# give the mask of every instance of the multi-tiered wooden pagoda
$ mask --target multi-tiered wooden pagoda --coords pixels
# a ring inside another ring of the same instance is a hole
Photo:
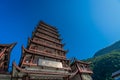
[[[10,54],[12,49],[15,45],[17,43],[12,43],[14,44],[0,44],[0,80],[2,79],[2,80],[11,78],[11,76],[9,72],[8,71],[10,59]]]
[[[12,77],[13,80],[19,79],[19,80],[23,79],[21,80],[68,80],[71,74],[70,73],[71,69],[69,65],[70,61],[66,59],[66,52],[68,52],[63,49],[64,44],[61,43],[60,35],[58,34],[58,30],[56,28],[49,25],[43,22],[40,22],[38,26],[36,27],[34,32],[32,34],[32,38],[28,40],[28,44],[27,48],[22,47],[22,55],[21,59],[20,64],[18,67],[15,62],[13,62],[13,66]]]
[[[92,74],[94,73],[90,70],[89,66],[90,64],[82,61],[76,60],[74,60],[71,65],[71,68],[73,75],[70,76],[70,80],[92,80],[91,74]]]

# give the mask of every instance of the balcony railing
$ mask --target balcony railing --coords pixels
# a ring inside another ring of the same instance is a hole
[[[53,37],[58,38],[58,36],[57,35],[47,31],[41,29],[37,29],[38,31],[44,33]]]
[[[38,44],[43,45],[47,47],[53,48],[61,51],[65,51],[63,49],[55,46],[49,45],[45,43],[39,42],[41,41],[31,40],[33,42]]]
[[[43,34],[47,35],[56,39],[60,39],[58,37],[48,33],[49,32],[43,31],[38,30],[38,32]]]
[[[58,44],[62,45],[58,40],[54,40],[41,35],[38,34],[40,33],[36,33],[35,35],[41,38],[43,38],[52,42],[54,42]]]
[[[56,31],[52,31],[43,27],[38,27],[38,28],[49,32],[55,35],[59,36],[57,32]]]
[[[45,41],[42,39],[43,40],[36,38],[32,39],[36,41],[37,41],[48,44],[49,45],[54,46],[60,48],[62,48],[62,45],[54,43],[54,42],[49,41]]]
[[[32,49],[31,46],[29,50],[31,50],[35,52],[39,52],[38,53],[46,56],[46,55],[54,57],[59,58],[65,59],[66,57],[65,56],[61,56],[56,54],[49,53],[47,52],[34,49]]]
[[[43,26],[53,31],[56,31],[56,29],[54,29],[51,27],[46,26],[48,25],[40,24],[40,26]]]

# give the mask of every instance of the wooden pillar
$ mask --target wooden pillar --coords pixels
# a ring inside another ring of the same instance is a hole
[[[22,80],[30,80],[29,76],[24,76]]]
[[[25,80],[29,80],[29,75],[28,77],[27,75]]]
[[[70,80],[69,77],[64,77],[63,80]]]

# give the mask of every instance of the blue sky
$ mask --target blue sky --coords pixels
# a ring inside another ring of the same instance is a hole
[[[63,43],[66,43],[65,48],[69,50],[69,51],[67,55],[68,58],[75,57],[81,60],[82,59],[86,59],[92,57],[96,51],[109,45],[116,41],[120,40],[120,0],[0,0],[0,43],[8,43],[17,42],[17,44],[13,50],[11,56],[11,61],[14,60],[18,63],[20,58],[21,52],[21,47],[22,45],[26,46],[27,44],[28,37],[31,37],[32,33],[32,32],[40,20],[41,20],[45,22],[58,28],[59,31],[61,35],[61,38],[63,38]]]

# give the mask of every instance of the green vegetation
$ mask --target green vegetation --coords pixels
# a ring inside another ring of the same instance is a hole
[[[95,53],[94,57],[106,54],[111,52],[112,51],[119,51],[120,53],[120,41],[118,41],[113,44],[107,47],[102,49]]]
[[[103,51],[99,51],[99,56],[97,53],[97,56],[95,56],[92,58],[86,60],[87,62],[91,62],[91,65],[90,66],[94,73],[92,76],[93,78],[93,80],[113,80],[111,76],[113,72],[114,72],[120,69],[120,47],[119,49],[120,45],[120,41],[114,44],[109,47],[103,49]]]

